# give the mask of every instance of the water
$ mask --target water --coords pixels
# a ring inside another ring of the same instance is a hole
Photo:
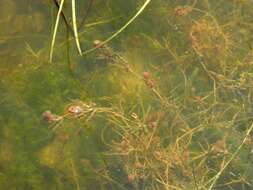
[[[63,10],[69,26],[69,30],[61,17],[55,43],[52,63],[49,62],[50,47],[57,11],[54,1],[8,0],[1,0],[0,5],[0,167],[0,189],[9,190],[47,190],[124,189],[134,190],[177,189],[231,189],[240,190],[253,189],[252,153],[253,143],[251,134],[252,116],[253,55],[252,50],[252,2],[247,0],[192,1],[152,0],[143,11],[127,28],[108,43],[80,57],[71,30],[71,1],[66,1]],[[102,0],[84,1],[76,0],[77,21],[81,47],[84,52],[94,47],[94,41],[98,43],[110,37],[136,14],[145,1]]]

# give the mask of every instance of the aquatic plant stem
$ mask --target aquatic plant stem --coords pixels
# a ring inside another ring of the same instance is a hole
[[[66,26],[71,32],[71,33],[74,37],[74,33],[72,28],[68,22],[65,15],[63,11],[61,11],[61,16],[63,19]],[[57,0],[53,0],[55,5],[56,5],[56,6],[59,11],[59,7],[60,7]]]
[[[77,48],[79,53],[79,55],[83,56],[82,55],[82,51],[81,49],[79,40],[78,35],[76,20],[76,16],[75,5],[75,0],[72,0],[72,19],[74,34],[75,39]]]
[[[52,40],[50,50],[49,62],[52,62],[52,60],[54,48],[55,41],[58,27],[59,23],[59,21],[62,10],[64,2],[64,0],[62,0],[60,4],[56,19],[55,25],[54,28]]]
[[[130,25],[144,10],[151,1],[152,0],[146,0],[144,3],[134,16],[122,27],[112,35],[108,38],[100,43],[100,45],[90,49],[84,52],[83,51],[83,55],[91,52],[99,48],[110,41],[116,37],[128,27],[128,25]]]
[[[93,2],[93,0],[90,0],[85,13],[82,20],[79,25],[78,28],[78,29],[82,28],[83,24],[84,25],[87,18],[92,8]]]
[[[227,162],[215,176],[206,183],[207,184],[208,184],[212,181],[211,185],[209,186],[208,190],[212,190],[217,181],[223,172],[231,162],[238,154],[241,149],[245,143],[249,135],[253,129],[253,122],[251,126],[248,130],[241,144],[240,145],[232,155],[228,161]]]
[[[74,180],[76,184],[76,189],[79,190],[80,190],[80,184],[79,183],[77,171],[76,172],[75,166],[73,160],[74,159],[70,159],[71,168]]]

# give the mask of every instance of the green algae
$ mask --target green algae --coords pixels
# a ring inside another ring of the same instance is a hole
[[[8,0],[0,3],[0,138],[0,189],[38,190],[43,189],[116,189],[160,189],[253,189],[252,152],[252,80],[253,74],[251,38],[252,26],[252,10],[253,4],[250,0],[220,1],[180,1],[152,0],[139,16],[123,31],[108,43],[99,45],[96,50],[78,57],[75,40],[61,17],[56,38],[52,63],[48,63],[53,27],[58,9],[51,1],[26,1]],[[141,7],[145,1],[101,0],[94,1],[86,19],[84,12],[90,2],[76,1],[77,28],[81,22],[78,35],[80,44],[84,51],[94,48],[94,40],[104,41],[120,29]],[[43,119],[43,113],[48,110],[57,116],[62,116],[62,120],[49,122]],[[64,13],[71,26],[71,1],[66,1],[63,7]],[[82,106],[78,116],[69,111],[70,106]]]

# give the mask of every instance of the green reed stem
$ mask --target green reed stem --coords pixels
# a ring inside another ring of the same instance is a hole
[[[62,0],[60,4],[60,5],[57,15],[55,24],[54,28],[53,35],[51,43],[50,51],[49,62],[52,62],[52,60],[54,48],[56,36],[59,23],[59,21],[62,10],[64,2],[64,0]]]
[[[79,40],[78,35],[76,20],[76,13],[75,9],[76,11],[75,6],[75,0],[72,0],[72,17],[73,27],[75,40],[76,44],[79,54],[80,55],[82,56],[82,51],[81,49]]]

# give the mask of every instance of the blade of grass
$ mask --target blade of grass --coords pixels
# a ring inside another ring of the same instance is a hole
[[[50,52],[49,61],[51,64],[53,55],[55,41],[58,27],[59,23],[59,21],[62,10],[64,2],[64,0],[61,0],[60,6],[58,11],[56,19],[54,28],[53,35],[51,43]]]
[[[130,25],[144,10],[151,1],[152,0],[146,0],[144,3],[134,16],[130,19],[129,20],[128,22],[112,35],[108,38],[100,43],[100,45],[90,49],[84,52],[83,51],[83,55],[91,52],[95,50],[103,45],[107,43],[116,37],[128,27],[128,25]]]
[[[79,54],[82,56],[82,51],[81,49],[79,40],[78,35],[76,20],[76,16],[75,5],[75,0],[72,0],[72,18],[74,33],[76,44]]]

